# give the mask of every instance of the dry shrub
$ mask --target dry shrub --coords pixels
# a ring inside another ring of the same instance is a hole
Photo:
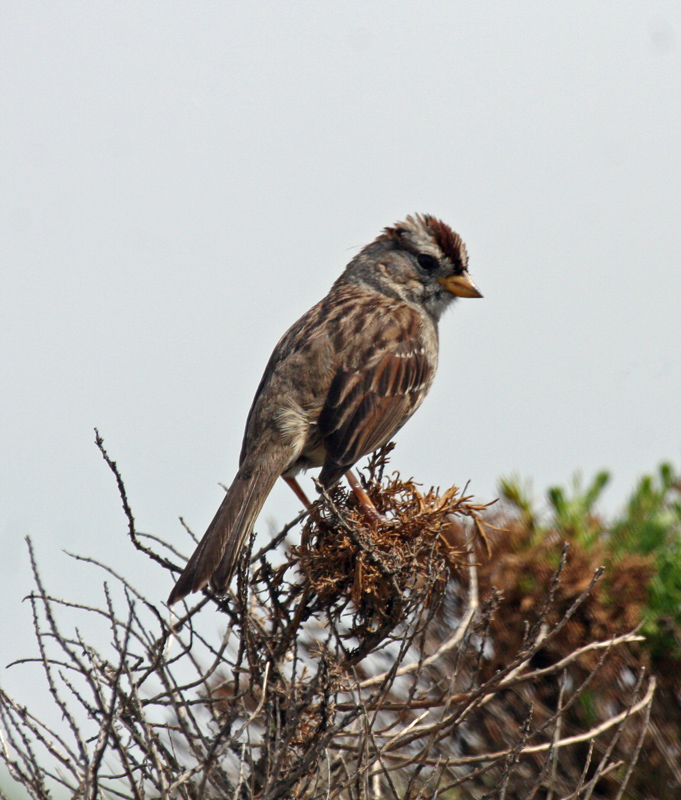
[[[404,604],[408,599],[412,606],[421,603],[428,606],[440,600],[450,575],[458,574],[465,563],[465,544],[457,545],[447,536],[449,516],[457,515],[475,518],[485,507],[472,503],[454,486],[441,493],[432,488],[424,493],[413,480],[404,480],[396,473],[384,479],[383,472],[391,446],[371,458],[363,485],[383,519],[369,525],[354,493],[339,484],[323,496],[325,501],[304,523],[300,547],[292,547],[292,556],[304,578],[304,584],[336,618],[352,603],[355,619],[354,634],[360,636],[380,623],[399,618],[405,613]]]
[[[497,514],[494,519],[495,527],[502,527],[502,531],[491,530],[490,537],[493,556],[486,560],[481,553],[478,571],[482,594],[487,594],[495,588],[503,596],[502,611],[491,623],[491,629],[496,645],[497,654],[488,665],[489,672],[502,667],[509,654],[517,648],[522,638],[524,623],[535,620],[543,607],[548,586],[560,560],[564,542],[557,532],[551,532],[538,543],[532,542],[532,532],[517,520]],[[616,637],[640,626],[647,597],[647,587],[653,573],[651,559],[641,556],[629,556],[607,568],[602,580],[595,585],[588,599],[546,650],[543,657],[559,659],[591,642]],[[598,546],[586,549],[571,541],[553,604],[547,616],[547,623],[554,625],[591,582],[594,574],[607,560],[605,548]],[[586,653],[579,662],[587,670],[592,670],[598,657],[595,653]],[[608,666],[617,671],[617,659],[612,657]],[[603,680],[609,680],[614,676],[606,670]]]
[[[39,659],[65,723],[62,731],[46,729],[35,714],[0,691],[0,723],[4,732],[3,758],[15,780],[33,797],[48,798],[55,782],[77,797],[284,799],[439,798],[551,798],[621,797],[643,745],[656,681],[644,674],[633,646],[642,639],[616,615],[601,615],[599,572],[590,561],[581,566],[563,549],[543,559],[515,558],[510,542],[517,533],[502,533],[482,523],[483,509],[457,490],[427,491],[397,475],[385,476],[387,450],[373,458],[363,484],[386,521],[369,524],[350,493],[341,488],[321,497],[304,525],[299,546],[288,541],[289,526],[256,554],[244,554],[234,594],[191,598],[178,619],[101,564],[119,594],[106,587],[103,604],[78,608],[92,627],[99,622],[111,629],[109,649],[102,652],[57,621],[68,601],[48,595],[34,561],[36,591],[32,595]],[[181,570],[175,550],[158,538],[137,532],[120,473],[98,437],[98,444],[118,483],[132,542],[162,569]],[[613,708],[597,707],[590,717],[584,712],[595,677],[610,665],[619,677],[626,663],[633,680],[620,685]],[[286,546],[287,560],[276,568],[269,560],[274,548]],[[207,606],[217,612],[225,630],[219,634]],[[598,638],[590,638],[588,622],[597,619]]]
[[[589,643],[615,639],[641,627],[655,570],[653,558],[632,553],[615,560],[610,558],[604,541],[586,548],[573,539],[565,555],[565,565],[544,623],[554,627],[590,583],[597,568],[607,563],[602,579],[598,581],[561,631],[546,642],[531,660],[531,667],[542,669],[578,654],[565,674],[571,685],[584,686],[577,701],[562,712],[562,731],[573,734],[626,709],[626,689],[642,670],[655,676],[657,687],[650,731],[643,747],[644,757],[629,783],[627,797],[675,799],[681,791],[681,770],[678,763],[681,750],[681,710],[679,692],[681,674],[678,661],[654,659],[643,641],[631,642],[627,648],[613,648],[604,659],[602,650],[589,648]],[[524,521],[502,509],[488,518],[495,524],[489,535],[493,556],[486,560],[480,547],[478,571],[481,593],[499,592],[499,609],[490,621],[489,630],[493,651],[481,670],[482,679],[488,679],[506,665],[521,644],[527,624],[534,624],[544,613],[547,592],[565,544],[559,531],[549,530],[541,537]],[[503,699],[498,713],[479,720],[485,733],[478,745],[485,751],[499,744],[510,730],[519,731],[524,721],[522,704],[508,696]],[[561,700],[561,687],[552,681],[538,682],[526,690],[525,701],[533,703],[535,720],[540,726],[553,715]],[[574,748],[571,759],[562,754],[557,780],[562,772],[577,775],[588,755],[587,748]],[[630,730],[623,732],[613,750],[627,763],[629,753],[635,752],[636,735]],[[595,797],[619,797],[621,787],[616,773],[602,779]],[[454,522],[451,536],[462,540],[463,530]]]

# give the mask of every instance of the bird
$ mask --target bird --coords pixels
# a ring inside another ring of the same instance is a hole
[[[351,469],[358,460],[389,442],[422,403],[433,382],[438,362],[438,323],[442,314],[457,298],[483,297],[468,273],[468,255],[461,237],[441,220],[429,214],[414,214],[386,228],[351,260],[326,296],[290,327],[277,344],[267,364],[248,414],[237,473],[215,515],[168,597],[169,606],[208,585],[218,597],[227,593],[242,549],[277,478],[283,477],[307,506],[308,502],[295,477],[301,470],[320,466],[319,483],[329,489],[345,474],[370,516],[373,508]]]

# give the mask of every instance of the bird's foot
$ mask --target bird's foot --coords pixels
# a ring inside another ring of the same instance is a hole
[[[391,521],[378,511],[367,493],[362,486],[352,470],[348,470],[345,474],[348,481],[368,521],[373,524],[385,524]]]

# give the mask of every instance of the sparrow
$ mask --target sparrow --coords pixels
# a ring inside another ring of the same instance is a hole
[[[283,335],[270,357],[249,412],[236,476],[209,526],[168,597],[169,606],[210,583],[214,594],[226,594],[245,542],[276,479],[282,475],[303,502],[307,500],[294,477],[302,470],[320,466],[319,484],[329,489],[345,474],[369,513],[372,506],[350,469],[359,459],[387,443],[421,405],[434,379],[438,361],[438,322],[443,312],[459,297],[483,297],[468,273],[468,256],[461,238],[445,223],[430,215],[417,214],[388,227],[353,258],[327,294]]]

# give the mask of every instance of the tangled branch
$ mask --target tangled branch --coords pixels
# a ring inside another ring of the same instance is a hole
[[[386,475],[387,449],[373,458],[362,482],[385,521],[368,524],[351,495],[338,486],[320,498],[311,516],[301,515],[266,546],[242,560],[236,590],[224,598],[202,596],[176,617],[103,563],[83,559],[106,575],[101,603],[85,606],[48,594],[29,541],[35,588],[30,597],[39,656],[16,663],[38,662],[65,724],[57,731],[0,689],[1,756],[13,779],[34,798],[47,799],[58,786],[77,797],[166,798],[327,798],[448,798],[460,786],[473,798],[590,798],[597,786],[615,786],[611,796],[621,798],[643,745],[656,683],[641,671],[617,707],[578,731],[571,713],[584,698],[603,665],[642,639],[636,631],[584,644],[547,664],[548,648],[586,605],[600,572],[568,607],[558,608],[557,594],[566,560],[565,551],[546,590],[546,598],[502,668],[489,673],[490,653],[501,645],[491,628],[503,601],[497,592],[480,597],[479,563],[487,554],[485,510],[456,489],[422,492],[414,482]],[[133,544],[163,570],[180,570],[173,548],[158,538],[137,533],[121,476],[97,433],[97,444],[116,478]],[[78,632],[98,625],[108,629],[108,648],[98,650]],[[63,609],[82,615],[88,624],[67,631],[58,620]],[[215,616],[202,613],[208,605],[221,615],[223,631],[215,631]],[[270,559],[275,549],[286,552],[284,562],[275,567]],[[302,523],[299,545],[287,538]],[[584,664],[596,655],[596,665],[585,673]]]

